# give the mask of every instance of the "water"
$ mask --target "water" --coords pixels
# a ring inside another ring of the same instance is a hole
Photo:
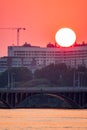
[[[87,110],[78,110],[56,109],[0,109],[0,130],[87,130]]]

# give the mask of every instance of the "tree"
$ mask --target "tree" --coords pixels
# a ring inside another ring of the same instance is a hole
[[[16,83],[17,82],[28,81],[32,79],[32,72],[28,69],[24,67],[19,67],[17,68],[11,68],[8,70],[7,70],[0,75],[0,87],[3,87],[8,85],[8,75],[11,83],[12,77],[13,76],[15,77],[13,77]]]
[[[46,67],[39,70],[36,70],[35,75],[36,78],[44,78],[48,79],[51,83],[55,84],[59,84],[60,85],[61,84],[60,81],[60,76],[62,81],[61,82],[64,82],[63,79],[64,81],[64,74],[65,74],[67,70],[67,66],[64,64],[59,64],[53,65],[55,64],[51,64],[47,66]]]

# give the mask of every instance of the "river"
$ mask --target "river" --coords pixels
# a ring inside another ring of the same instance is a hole
[[[85,109],[80,110],[76,109],[0,109],[0,130],[87,130],[87,110]]]

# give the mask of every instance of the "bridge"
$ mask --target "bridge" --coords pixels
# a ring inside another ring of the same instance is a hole
[[[81,108],[79,109],[87,108],[87,87],[79,87],[77,86],[73,87],[69,87],[65,86],[67,87],[38,87],[20,88],[0,88],[0,108],[36,108],[34,107],[39,108],[57,108]]]

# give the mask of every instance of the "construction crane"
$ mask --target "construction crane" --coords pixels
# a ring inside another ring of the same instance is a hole
[[[26,28],[22,28],[21,27],[17,28],[0,28],[1,29],[5,29],[12,30],[16,30],[17,32],[17,46],[19,46],[19,36],[20,30],[26,30]]]

